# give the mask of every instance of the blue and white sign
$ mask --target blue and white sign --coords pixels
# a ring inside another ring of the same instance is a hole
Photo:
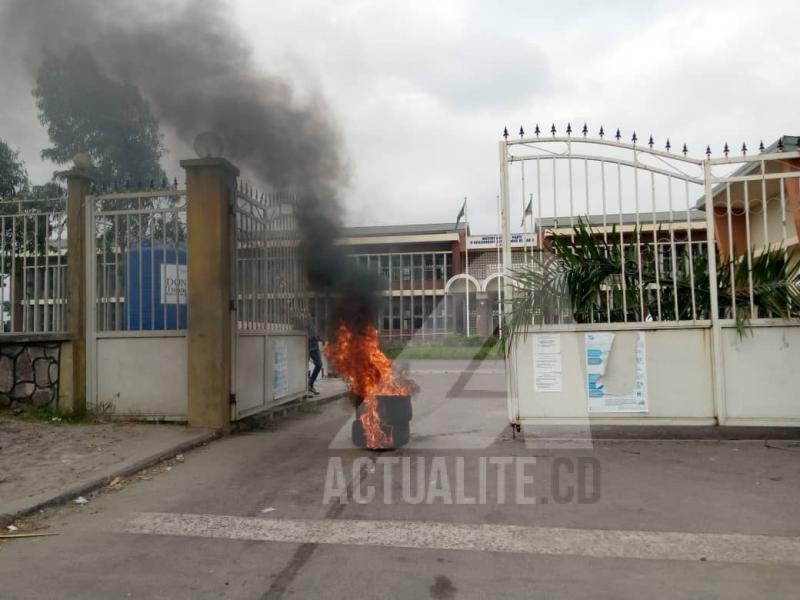
[[[617,343],[615,348],[615,333],[609,332],[585,333],[585,358],[588,406],[590,412],[648,412],[646,366],[645,333],[639,330],[636,334],[635,340],[627,344]]]

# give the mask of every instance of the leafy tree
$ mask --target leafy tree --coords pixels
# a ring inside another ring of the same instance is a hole
[[[150,181],[161,182],[165,174],[159,165],[164,149],[157,119],[153,115],[147,102],[132,84],[115,82],[103,72],[86,48],[76,47],[64,58],[49,54],[39,68],[36,87],[33,91],[41,122],[47,129],[52,146],[42,151],[42,157],[60,164],[68,163],[78,152],[86,152],[92,159],[96,169],[94,176],[97,184],[106,187],[130,185],[148,185]]]
[[[19,156],[19,152],[11,149],[11,147],[0,138],[0,199],[8,199],[16,196],[27,188],[28,184],[28,176],[24,164]]]

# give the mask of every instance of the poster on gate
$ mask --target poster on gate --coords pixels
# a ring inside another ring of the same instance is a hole
[[[273,339],[273,356],[273,398],[276,399],[288,394],[289,390],[288,363],[288,344],[286,339]]]
[[[188,265],[161,263],[161,289],[160,298],[161,304],[187,304],[188,276]]]
[[[645,333],[640,332],[598,332],[585,334],[585,354],[586,384],[589,412],[635,413],[648,411]]]

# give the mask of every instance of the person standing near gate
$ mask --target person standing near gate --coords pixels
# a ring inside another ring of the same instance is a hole
[[[319,395],[320,393],[314,386],[316,380],[322,368],[322,359],[319,344],[321,341],[317,334],[314,322],[314,318],[312,314],[307,314],[307,327],[309,358],[312,362],[314,366],[309,376],[308,385],[308,392],[314,395]]]

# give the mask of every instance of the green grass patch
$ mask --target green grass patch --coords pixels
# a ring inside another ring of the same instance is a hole
[[[18,413],[8,410],[1,411],[2,416],[24,421],[49,423],[54,425],[71,424],[87,422],[92,420],[90,416],[82,417],[78,417],[66,412],[58,411],[43,407],[29,407]]]
[[[436,346],[432,345],[424,346],[417,346],[395,347],[386,349],[385,352],[389,358],[396,359],[416,360],[433,359],[446,360],[450,359],[454,360],[491,359],[499,360],[503,358],[500,345],[475,347],[461,346]]]

